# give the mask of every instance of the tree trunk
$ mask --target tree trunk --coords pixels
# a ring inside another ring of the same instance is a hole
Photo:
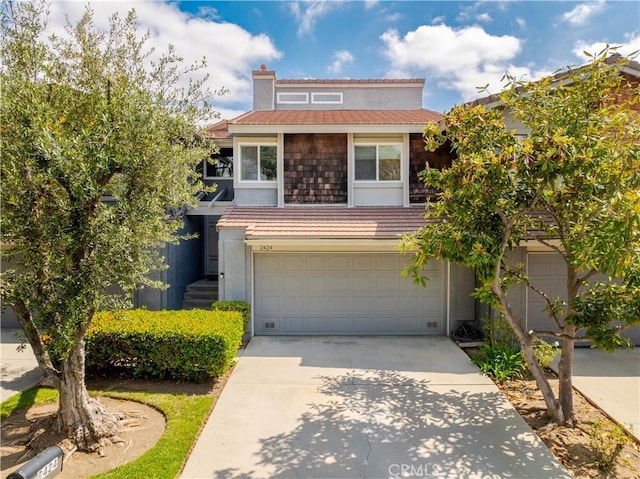
[[[61,366],[59,392],[59,407],[57,415],[57,423],[59,430],[67,436],[81,450],[102,452],[102,447],[109,442],[111,438],[117,438],[119,426],[119,418],[105,409],[97,400],[89,397],[85,384],[85,368],[84,341],[77,341],[68,358],[63,361]]]
[[[555,396],[550,384],[542,369],[536,361],[533,346],[533,338],[522,327],[512,313],[504,291],[496,280],[491,285],[492,290],[500,302],[505,319],[511,327],[516,335],[521,345],[523,354],[531,372],[543,396],[547,408],[547,412],[556,423],[560,424],[564,424],[566,420],[561,403]]]
[[[573,367],[574,345],[574,341],[569,339],[563,339],[561,345],[561,354],[558,368],[559,388],[559,398],[561,406],[565,416],[566,421],[573,421],[574,417],[573,404],[573,394],[572,381]]]

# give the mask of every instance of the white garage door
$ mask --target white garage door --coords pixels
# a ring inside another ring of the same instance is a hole
[[[359,334],[372,335],[445,334],[446,320],[446,276],[442,262],[435,262],[427,272],[429,279],[426,288],[414,285],[411,279],[401,277],[401,271],[408,258],[396,253],[369,254],[361,253],[271,253],[255,255],[254,266],[255,290],[255,334],[306,335],[349,335]]]
[[[558,296],[566,300],[566,278],[567,270],[566,265],[559,255],[552,253],[528,253],[528,273],[533,285],[554,297]],[[545,310],[545,304],[540,295],[528,290],[527,295],[527,328],[537,330],[555,330]],[[623,336],[628,337],[635,345],[640,345],[640,327],[633,327],[624,332]],[[576,343],[579,345],[584,343]]]

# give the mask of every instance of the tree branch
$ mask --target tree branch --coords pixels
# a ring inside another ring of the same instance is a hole
[[[584,276],[580,277],[578,275],[577,279],[580,284],[582,284],[592,277],[596,275],[599,271],[595,269],[591,269],[591,270],[587,272]]]
[[[552,338],[567,340],[575,342],[588,342],[592,339],[572,336],[563,333],[550,331],[533,331],[529,331],[529,334],[533,337],[554,337]]]
[[[49,355],[33,321],[31,313],[27,308],[23,300],[16,300],[11,306],[14,310],[19,323],[32,348],[40,369],[42,377],[41,384],[53,387],[58,387],[60,383],[59,372],[54,368]]]
[[[559,319],[556,314],[553,310],[553,304],[549,296],[543,291],[539,289],[532,285],[528,278],[525,277],[524,279],[526,286],[536,293],[540,295],[543,299],[545,301],[546,307],[554,324],[559,331],[563,330],[563,327]]]

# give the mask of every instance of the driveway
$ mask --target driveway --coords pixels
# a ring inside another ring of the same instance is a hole
[[[355,478],[410,477],[554,479],[571,477],[555,459],[489,379],[481,375],[463,352],[446,337],[254,337],[240,358],[182,473],[182,478]]]

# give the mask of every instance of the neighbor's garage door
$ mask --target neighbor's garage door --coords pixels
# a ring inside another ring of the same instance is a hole
[[[396,253],[371,254],[337,253],[300,254],[288,253],[256,254],[254,259],[255,301],[255,334],[326,335],[445,334],[446,318],[446,277],[442,263],[436,261],[426,273],[430,278],[426,288],[414,285],[411,279],[401,277],[401,271],[408,258]]]
[[[566,300],[566,278],[567,270],[566,265],[559,255],[552,253],[528,253],[528,274],[533,285],[554,297],[558,296]],[[529,290],[527,290],[527,328],[537,330],[554,330],[545,308],[545,304],[540,295]],[[623,336],[628,337],[635,345],[640,345],[640,327],[633,327],[624,332]]]

